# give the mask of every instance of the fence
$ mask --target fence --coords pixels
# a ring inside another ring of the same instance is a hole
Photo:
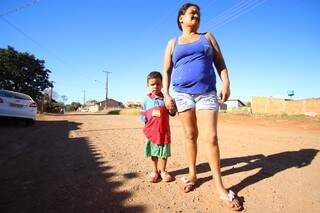
[[[308,99],[298,100],[284,99],[280,99],[269,97],[263,97],[253,96],[252,98],[251,107],[252,113],[257,114],[257,113],[272,114],[285,114],[292,115],[307,114],[315,116],[319,116],[320,114],[320,99]]]

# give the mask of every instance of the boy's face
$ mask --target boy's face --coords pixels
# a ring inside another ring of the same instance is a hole
[[[149,92],[153,94],[154,95],[159,95],[161,92],[162,86],[162,82],[160,78],[153,78],[149,79],[147,86],[148,86]]]

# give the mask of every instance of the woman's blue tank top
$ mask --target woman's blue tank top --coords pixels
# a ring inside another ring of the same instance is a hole
[[[205,34],[200,34],[200,38],[196,41],[186,44],[179,44],[177,38],[174,47],[172,58],[173,64],[173,70],[171,78],[174,91],[191,94],[200,94],[212,91],[216,91],[216,78],[213,66],[213,49],[211,43],[206,39]]]

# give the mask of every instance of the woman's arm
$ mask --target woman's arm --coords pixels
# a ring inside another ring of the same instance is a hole
[[[172,54],[175,41],[175,38],[174,38],[170,40],[169,41],[166,48],[164,56],[163,71],[163,90],[164,98],[166,106],[169,111],[169,112],[173,112],[175,108],[174,101],[172,97],[170,96],[169,91],[171,79],[172,67]]]
[[[221,90],[219,94],[222,103],[228,100],[228,99],[230,95],[230,81],[229,79],[227,67],[226,67],[224,59],[219,46],[216,40],[212,34],[210,33],[206,33],[206,37],[210,42],[212,44],[213,50],[213,59],[215,67],[219,76],[223,83]]]

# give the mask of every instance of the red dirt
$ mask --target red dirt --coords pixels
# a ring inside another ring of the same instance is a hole
[[[198,161],[198,177],[197,188],[186,195],[179,188],[179,179],[187,172],[184,149],[182,129],[177,117],[171,119],[172,139],[172,156],[168,162],[168,170],[176,177],[176,181],[170,183],[160,182],[155,184],[147,182],[146,176],[150,169],[150,160],[143,157],[143,144],[142,125],[135,116],[113,115],[66,115],[56,116],[41,116],[34,126],[26,127],[19,123],[4,123],[0,125],[0,212],[230,212],[219,202],[206,159],[203,144],[199,140]],[[244,212],[318,212],[320,207],[320,158],[318,154],[320,147],[320,121],[313,119],[290,119],[221,114],[218,128],[223,180],[226,186],[232,188],[244,201]]]

